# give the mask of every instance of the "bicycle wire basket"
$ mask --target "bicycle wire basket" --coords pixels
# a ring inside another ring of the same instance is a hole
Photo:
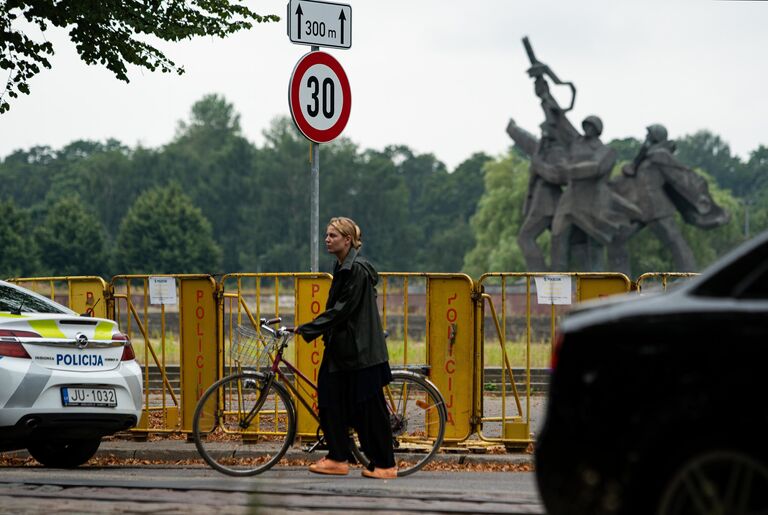
[[[231,348],[231,356],[233,360],[241,366],[261,368],[271,365],[271,355],[275,351],[278,340],[275,336],[247,325],[237,325],[233,342]]]

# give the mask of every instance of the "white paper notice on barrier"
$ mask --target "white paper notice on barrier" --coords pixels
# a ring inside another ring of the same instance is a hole
[[[150,304],[157,305],[173,305],[177,304],[177,296],[176,281],[174,277],[149,276],[148,280],[149,286]]]
[[[535,281],[537,293],[537,300],[539,304],[545,304],[566,305],[572,303],[571,282],[571,276],[567,275],[548,275],[544,276],[535,276]]]

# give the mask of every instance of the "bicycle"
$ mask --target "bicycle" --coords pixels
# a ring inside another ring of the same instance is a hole
[[[298,400],[318,424],[317,440],[304,450],[311,453],[323,443],[317,413],[300,393],[300,389],[307,393],[316,392],[317,386],[283,356],[293,331],[285,327],[271,327],[281,322],[281,318],[270,320],[260,319],[258,332],[247,326],[238,325],[231,350],[236,372],[217,381],[204,392],[197,404],[193,417],[193,438],[199,454],[212,468],[231,476],[250,476],[266,471],[280,461],[296,438],[297,424],[297,411],[294,399]],[[395,452],[411,451],[418,457],[413,461],[401,460],[397,477],[409,475],[419,470],[431,460],[440,447],[445,435],[447,412],[444,400],[437,387],[422,374],[406,369],[393,369],[393,381],[383,389],[389,409]],[[357,461],[366,468],[370,463],[353,437],[350,450]],[[284,369],[293,374],[296,384],[289,380]],[[272,448],[273,454],[264,455],[263,448]]]

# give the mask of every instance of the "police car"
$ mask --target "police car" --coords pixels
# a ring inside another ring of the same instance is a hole
[[[0,281],[0,452],[26,448],[35,459],[46,466],[70,468],[86,463],[96,452],[102,437],[135,426],[141,413],[142,401],[142,376],[131,345],[114,321],[83,316],[41,295],[7,282]]]

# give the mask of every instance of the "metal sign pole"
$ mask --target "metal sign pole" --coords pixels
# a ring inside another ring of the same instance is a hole
[[[319,273],[319,239],[320,234],[319,209],[319,142],[326,143],[338,137],[348,122],[351,105],[351,92],[348,79],[340,63],[330,55],[319,51],[321,46],[343,49],[351,49],[352,10],[350,5],[316,0],[288,0],[286,17],[289,40],[294,43],[311,46],[311,51],[300,59],[293,71],[289,85],[289,104],[295,125],[310,141],[311,178],[310,195],[310,272]],[[319,117],[321,104],[323,118]],[[313,99],[308,102],[308,94]]]
[[[312,144],[311,185],[311,201],[310,226],[311,235],[310,239],[311,243],[311,266],[310,271],[314,273],[319,272],[319,257],[318,253],[319,249],[319,175],[320,160],[319,143]],[[311,46],[312,52],[319,51],[319,46]]]

